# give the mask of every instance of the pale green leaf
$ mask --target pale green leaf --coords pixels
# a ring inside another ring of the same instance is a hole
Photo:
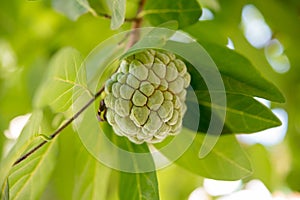
[[[156,176],[154,172],[145,173],[146,170],[155,170],[155,168],[151,154],[148,149],[146,144],[138,145],[131,143],[127,138],[118,136],[113,132],[111,127],[106,123],[100,123],[101,127],[99,127],[99,123],[95,116],[95,108],[91,107],[86,110],[79,123],[75,124],[80,138],[85,147],[92,156],[97,159],[97,161],[109,166],[114,169],[134,173],[141,173],[139,174],[133,174],[130,178],[141,180],[132,180],[137,181],[137,185],[133,185],[130,192],[136,193],[137,197],[152,197],[149,199],[157,199],[158,189]],[[122,182],[120,191],[128,198],[128,191],[124,192],[129,188]],[[143,190],[138,188],[143,186]],[[131,182],[128,178],[128,183]]]
[[[57,137],[57,141],[59,146],[59,152],[56,158],[56,163],[55,170],[52,174],[51,181],[43,195],[41,199],[48,199],[50,195],[52,197],[50,199],[72,199],[72,195],[74,190],[75,185],[78,183],[74,182],[77,170],[77,164],[75,164],[78,155],[82,147],[82,145],[77,136],[75,132],[73,131],[71,126],[69,126]],[[49,195],[49,189],[52,192]]]
[[[117,29],[124,23],[126,10],[126,0],[107,0],[107,2],[112,14],[111,23],[111,29],[115,30],[116,29]]]
[[[57,0],[52,0],[52,4],[53,8],[62,13],[69,18],[74,21],[83,14],[87,12],[90,8],[88,3],[87,0],[63,0],[65,1]]]
[[[195,174],[191,173],[183,168],[179,166],[174,163],[174,164],[171,165],[163,169],[157,171],[157,173],[159,180],[160,197],[162,200],[166,199],[175,200],[179,200],[188,199],[193,189],[199,187],[199,183],[203,182],[203,177],[197,176]]]
[[[253,174],[244,181],[248,181],[246,180],[260,179],[266,186],[266,187],[272,191],[274,186],[273,182],[272,177],[273,174],[275,169],[272,168],[275,166],[272,166],[270,153],[267,148],[260,144],[257,144],[249,146],[245,149],[251,161],[253,168]]]
[[[133,181],[137,181],[137,185],[134,185],[129,192],[124,190],[128,190],[127,184],[122,183],[120,191],[124,192],[125,197],[128,197],[129,193],[135,193],[136,197],[144,197],[138,199],[145,199],[145,197],[152,197],[149,199],[157,199],[158,192],[157,183],[155,172],[147,173],[142,173],[147,168],[156,169],[146,144],[138,145],[131,143],[128,139],[123,137],[121,138],[115,135],[110,127],[106,123],[102,122],[100,127],[95,115],[95,108],[91,106],[84,113],[75,125],[81,140],[88,151],[96,160],[89,157],[90,161],[86,161],[82,157],[80,163],[81,169],[79,170],[81,175],[77,182],[80,188],[76,188],[75,196],[79,195],[84,198],[88,198],[95,194],[100,199],[106,197],[100,196],[101,193],[98,194],[91,182],[97,185],[106,183],[99,182],[98,184],[99,179],[95,179],[99,176],[100,179],[106,176],[105,168],[107,168],[96,162],[102,162],[114,169],[130,171],[136,173],[140,172],[141,174],[132,174]],[[82,97],[77,99],[76,103],[85,102],[88,100],[89,96],[85,95]],[[140,160],[138,157],[138,152],[148,152],[149,155]],[[142,190],[138,187],[143,187],[143,190]],[[92,174],[90,170],[94,170]],[[107,138],[112,138],[111,141]],[[131,182],[128,178],[128,183]],[[138,178],[140,180],[134,180]]]
[[[104,200],[108,198],[106,198],[108,186],[108,182],[110,175],[111,169],[105,166],[92,157],[86,150],[82,145],[79,153],[76,157],[75,168],[75,186],[73,192],[73,199],[91,199]]]
[[[96,158],[93,162],[101,162],[117,170],[132,172],[141,174],[134,174],[130,177],[138,184],[132,187],[131,192],[124,190],[128,190],[127,184],[124,185],[123,179],[120,189],[122,198],[128,197],[129,193],[134,193],[134,197],[141,199],[148,197],[151,199],[158,199],[158,194],[157,181],[155,172],[144,173],[145,169],[155,169],[153,161],[146,144],[140,145],[133,144],[126,138],[116,136],[111,127],[106,123],[102,122],[99,127],[99,123],[97,120],[94,106],[90,106],[77,120],[76,118],[75,126],[82,142],[90,154]],[[98,163],[90,164],[83,160],[82,163],[84,163],[79,171],[82,175],[80,183],[82,190],[78,188],[75,190],[81,190],[79,195],[85,198],[89,198],[90,190],[94,191],[93,185],[89,183],[93,180],[88,174],[92,168],[97,171],[91,175],[96,176],[101,176],[101,172],[97,172],[99,165],[102,166],[98,171],[104,171],[103,166]],[[90,97],[87,95],[83,95],[75,101],[75,107],[87,102]],[[143,159],[139,158],[139,152],[148,153]],[[93,195],[100,195],[102,194],[97,194],[92,192]],[[128,178],[128,183],[132,181]],[[103,198],[103,196],[98,196],[99,198]],[[140,180],[134,180],[138,178]],[[143,190],[140,189],[141,186]]]
[[[2,200],[9,200],[10,199],[9,192],[9,183],[7,179],[6,183],[5,187],[4,185],[5,189],[4,194],[2,198],[4,199]],[[0,196],[2,196],[1,194]]]
[[[39,88],[34,100],[34,105],[39,108],[50,106],[54,112],[64,112],[68,110],[72,104],[73,89],[76,84],[77,86],[76,80],[80,66],[81,66],[82,60],[80,53],[76,50],[68,47],[61,50],[56,54],[54,56],[51,61],[44,81]],[[85,87],[82,83],[80,87]]]
[[[28,122],[22,131],[22,132],[16,143],[5,158],[1,161],[0,166],[0,185],[2,188],[1,196],[2,196],[5,188],[2,187],[6,184],[4,184],[15,161],[20,157],[21,157],[24,152],[34,140],[37,136],[39,132],[40,124],[42,121],[43,115],[42,111],[38,110],[37,110],[32,113],[32,114]]]
[[[129,163],[127,162],[133,163],[131,173],[125,172],[119,172],[120,176],[119,185],[119,200],[125,200],[129,199],[132,200],[146,200],[150,199],[155,200],[159,200],[158,183],[155,169],[154,162],[151,156],[147,157],[148,158],[142,160],[138,158],[138,157],[135,153],[150,153],[147,144],[142,144],[138,145],[131,142],[126,138],[117,136],[112,130],[110,126],[103,126],[107,131],[108,129],[111,134],[107,136],[110,137],[113,143],[119,147],[129,152],[134,152],[129,159],[131,160],[124,160],[121,154],[119,155],[120,165],[125,165]],[[143,166],[144,164],[148,165],[153,166],[153,171],[147,172],[142,172],[144,167]],[[128,185],[132,186],[128,191]]]
[[[9,177],[10,191],[10,198],[15,199],[39,199],[47,184],[50,178],[55,166],[56,162],[56,155],[58,151],[58,146],[56,141],[52,141],[47,144],[34,153],[24,161],[18,164],[13,167]]]

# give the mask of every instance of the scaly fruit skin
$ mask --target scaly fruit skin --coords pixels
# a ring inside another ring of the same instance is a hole
[[[190,76],[187,70],[185,63],[173,54],[169,52],[154,50],[150,49],[137,53],[122,60],[119,68],[106,83],[105,88],[106,97],[104,99],[107,109],[106,117],[108,122],[113,128],[114,132],[119,135],[128,137],[133,142],[139,144],[144,142],[151,143],[155,143],[160,142],[169,135],[175,135],[180,132],[182,125],[182,120],[186,110],[185,100],[186,96],[186,89],[190,83]]]

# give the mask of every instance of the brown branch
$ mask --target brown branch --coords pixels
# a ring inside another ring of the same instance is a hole
[[[104,87],[102,87],[94,96],[94,97],[87,102],[84,106],[67,121],[59,128],[50,135],[49,138],[51,140],[53,139],[59,134],[70,124],[85,110],[99,97],[104,90]],[[13,165],[13,166],[18,164],[24,160],[39,149],[45,145],[48,141],[45,140],[25,154],[18,159]]]
[[[139,15],[142,11],[145,5],[146,1],[147,0],[140,0],[138,9],[136,15],[135,19],[137,20],[134,20],[132,26],[132,30],[128,44],[127,48],[132,46],[138,41],[140,37],[140,33],[139,29],[141,26],[143,18],[140,18],[138,17]]]

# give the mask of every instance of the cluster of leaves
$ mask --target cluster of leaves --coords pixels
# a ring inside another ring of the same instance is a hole
[[[187,170],[197,175],[214,179],[231,180],[242,179],[252,174],[251,163],[233,134],[242,133],[252,133],[282,124],[272,112],[253,97],[260,97],[275,102],[284,102],[284,98],[277,88],[260,74],[247,58],[236,52],[227,48],[213,35],[208,36],[198,20],[202,11],[197,1],[162,1],[148,0],[143,10],[136,16],[140,1],[134,0],[95,1],[91,0],[69,0],[64,2],[57,0],[52,0],[52,7],[63,13],[73,20],[88,12],[94,16],[110,18],[110,29],[125,30],[129,28],[124,22],[128,21],[130,23],[136,18],[142,18],[152,26],[158,26],[163,23],[173,20],[178,21],[179,28],[193,36],[203,46],[213,59],[221,74],[226,91],[227,101],[226,107],[211,103],[208,90],[203,79],[195,73],[193,67],[189,65],[189,71],[192,77],[192,86],[196,93],[198,102],[189,102],[198,106],[201,112],[201,118],[197,135],[193,143],[175,163]],[[21,156],[42,142],[67,119],[72,117],[72,104],[74,88],[77,87],[77,75],[84,57],[76,50],[72,48],[64,48],[56,53],[51,59],[44,79],[35,93],[31,118],[13,148],[1,162],[0,167],[0,183],[2,187],[1,197],[15,199],[38,199],[43,195],[48,196],[52,191],[56,191],[54,198],[68,199],[72,197],[76,199],[112,199],[117,198],[111,194],[119,194],[118,199],[159,199],[158,181],[156,172],[140,173],[135,174],[122,172],[110,169],[94,159],[80,142],[80,138],[69,127],[57,138],[51,140],[19,164],[14,165],[15,161]],[[208,126],[212,108],[226,112],[225,125],[221,136],[217,144],[209,155],[202,159],[198,159],[199,148],[203,142]],[[117,145],[128,151],[143,152],[150,152],[147,144],[135,145],[125,139],[112,134],[111,139]],[[102,142],[94,138],[95,134],[87,121],[83,121],[83,130],[89,138],[90,146],[99,146]],[[92,99],[94,94],[87,87],[85,82],[78,86],[87,94],[86,100]],[[95,108],[91,107],[85,110],[95,117]],[[191,136],[189,129],[184,129],[183,134]],[[187,118],[193,117],[193,112],[187,112]],[[165,146],[164,142],[155,146],[159,148]],[[102,128],[111,131],[106,123]],[[167,152],[163,155],[168,158],[172,156]],[[154,165],[153,160],[148,160],[149,165]],[[188,121],[184,123],[185,127],[189,127]],[[128,185],[136,186],[129,189]],[[50,188],[49,181],[53,182]],[[64,188],[58,186],[64,184]],[[214,25],[209,23],[208,27]]]

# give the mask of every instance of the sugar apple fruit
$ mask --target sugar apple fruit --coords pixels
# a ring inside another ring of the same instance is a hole
[[[179,133],[182,127],[182,120],[187,108],[185,104],[186,90],[190,83],[190,75],[187,71],[186,65],[182,60],[178,58],[172,53],[164,51],[151,49],[137,53],[122,60],[117,72],[112,75],[111,78],[106,81],[105,88],[106,95],[104,101],[107,109],[106,114],[106,118],[108,122],[113,128],[114,132],[118,135],[125,136],[134,143],[140,144],[144,142],[151,143],[156,143],[161,141],[169,135],[175,135]]]

